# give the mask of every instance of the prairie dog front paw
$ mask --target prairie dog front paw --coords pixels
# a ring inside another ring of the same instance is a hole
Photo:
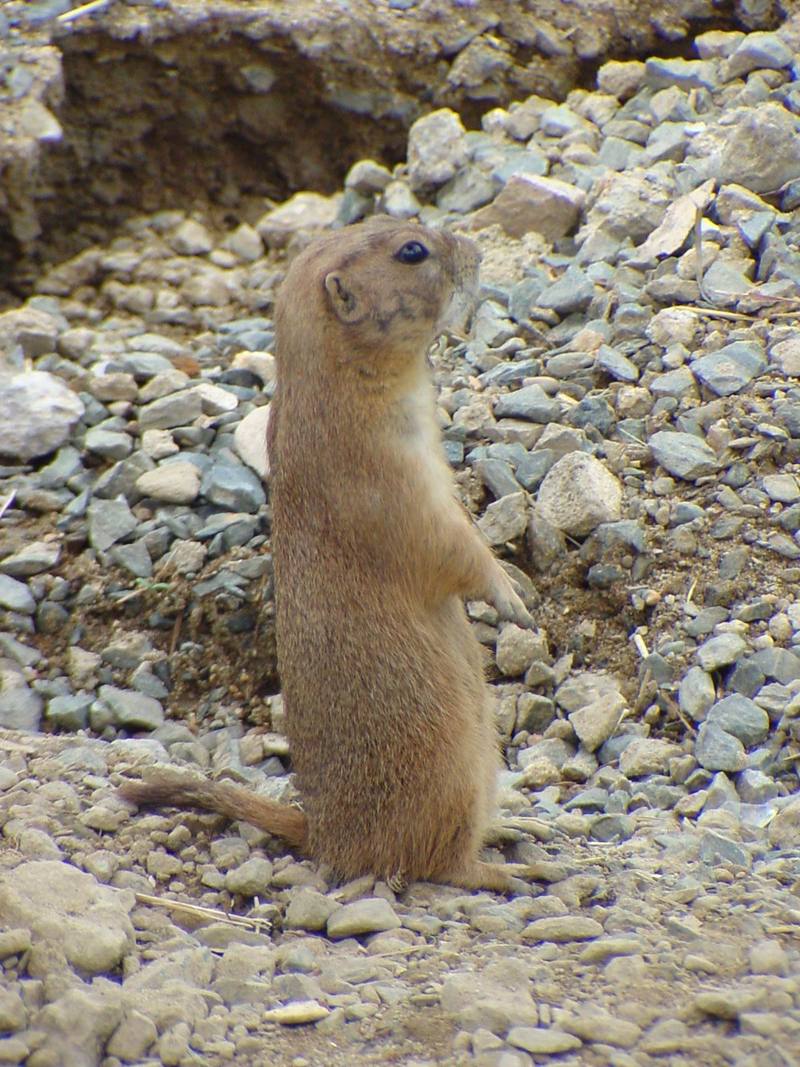
[[[515,584],[498,564],[494,576],[494,580],[490,594],[490,598],[501,618],[511,621],[524,628],[534,628],[535,624],[516,589]]]

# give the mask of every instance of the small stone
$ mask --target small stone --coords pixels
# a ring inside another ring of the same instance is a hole
[[[180,451],[180,446],[175,443],[175,439],[169,430],[145,430],[142,436],[142,449],[151,460],[164,460],[170,456],[175,456],[175,453]]]
[[[565,316],[587,308],[594,296],[594,285],[582,269],[573,263],[555,282],[545,288],[539,296],[537,302],[538,306],[555,311],[559,316]]]
[[[250,469],[240,464],[231,462],[216,462],[203,476],[200,489],[202,495],[210,502],[229,511],[249,513],[255,513],[266,501],[266,496],[260,480]]]
[[[600,698],[570,713],[569,720],[585,751],[594,752],[614,733],[621,719],[625,706],[624,700],[620,697],[616,699]]]
[[[742,743],[715,723],[706,721],[700,727],[695,744],[695,755],[700,765],[707,770],[732,773],[743,769],[746,763],[746,755]]]
[[[33,613],[36,609],[36,602],[27,585],[6,574],[0,574],[0,608],[28,615]]]
[[[692,666],[681,681],[678,692],[678,700],[681,710],[697,722],[703,721],[709,709],[713,704],[716,696],[715,688],[711,676],[699,666]]]
[[[345,178],[345,187],[353,189],[362,195],[370,195],[382,192],[386,187],[391,179],[391,173],[385,166],[370,159],[365,159],[357,162],[351,167]]]
[[[800,485],[793,474],[776,474],[763,477],[761,483],[764,490],[771,500],[787,504],[792,504],[800,500]],[[8,570],[5,565],[6,561],[0,564],[0,569]]]
[[[51,570],[58,564],[61,553],[61,546],[54,542],[34,541],[18,551],[0,560],[0,573],[6,574],[16,578],[25,578]]]
[[[58,860],[32,860],[19,865],[0,877],[0,910],[9,925],[21,924],[65,954],[70,965],[88,975],[104,974],[115,969],[134,944],[133,930],[128,915],[134,903],[133,894],[112,889],[100,884],[92,876]]]
[[[121,1022],[109,1040],[106,1050],[107,1055],[117,1057],[125,1062],[133,1063],[143,1059],[158,1037],[158,1029],[149,1017],[134,1009],[127,1011]]]
[[[768,714],[752,700],[740,694],[733,694],[717,702],[708,712],[706,722],[715,724],[728,733],[739,739],[746,748],[750,748],[764,741],[768,736],[770,723]]]
[[[574,229],[577,224],[586,196],[581,190],[562,181],[534,175],[519,174],[511,176],[494,201],[474,214],[471,224],[473,229],[480,229],[495,224],[500,225],[511,238],[519,239],[531,232],[539,233],[549,241],[554,241],[564,236]]]
[[[542,481],[537,497],[537,503],[545,520],[558,529],[575,537],[585,536],[602,523],[617,522],[621,516],[622,488],[617,478],[598,460],[584,452],[572,452],[558,460]]]
[[[747,643],[738,635],[734,633],[726,633],[709,639],[697,648],[696,656],[700,667],[708,673],[736,662],[747,650]]]
[[[800,797],[795,797],[773,817],[768,828],[768,837],[770,845],[774,848],[792,849],[800,846]]]
[[[200,394],[191,388],[155,399],[138,410],[139,427],[143,431],[150,428],[161,429],[169,429],[174,427],[190,425],[202,415],[202,403]]]
[[[213,241],[207,229],[200,223],[192,219],[187,219],[177,227],[170,238],[170,243],[175,251],[181,255],[204,255],[213,249]]]
[[[800,139],[798,135],[797,118],[779,103],[768,101],[754,107],[737,109],[733,113],[734,122],[725,127],[725,137],[717,154],[711,161],[716,176],[721,183],[732,182],[758,193],[769,193],[800,177]]]
[[[597,353],[596,362],[597,366],[615,380],[632,383],[638,380],[640,371],[637,366],[618,350],[608,345],[601,345]]]
[[[777,70],[790,66],[794,57],[793,50],[774,32],[753,32],[744,36],[741,42],[728,60],[727,73],[730,78],[740,78],[757,69],[773,69]]]
[[[267,405],[253,409],[237,426],[234,432],[234,447],[241,460],[245,463],[262,479],[266,480],[269,476],[270,471],[267,444],[267,435],[270,407]]]
[[[491,545],[501,545],[521,537],[526,531],[528,520],[528,512],[525,492],[518,492],[503,497],[488,506],[484,514],[476,524]]]
[[[343,906],[331,915],[327,924],[327,935],[334,940],[395,929],[401,926],[401,922],[388,902],[382,898],[366,898]]]
[[[587,1042],[609,1045],[619,1048],[631,1048],[639,1041],[642,1032],[640,1027],[634,1023],[600,1011],[592,1010],[560,1020],[561,1026],[567,1031]]]
[[[718,396],[727,396],[738,392],[766,368],[766,362],[762,347],[755,343],[739,341],[725,346],[717,351],[694,360],[691,365],[692,372]]]
[[[691,434],[682,432],[658,431],[648,439],[648,444],[652,451],[654,459],[672,475],[690,481],[715,473],[719,467],[715,453],[703,440]]]
[[[174,504],[190,504],[196,499],[200,491],[201,475],[197,466],[191,462],[175,461],[165,463],[153,470],[144,472],[136,481],[136,488],[144,496]]]
[[[558,419],[560,411],[560,406],[558,402],[547,395],[539,385],[531,385],[497,397],[494,407],[494,413],[497,418],[518,418],[537,423],[545,424]]]
[[[98,552],[105,551],[117,542],[125,538],[137,528],[138,522],[124,498],[108,500],[93,500],[88,509],[89,529],[89,539],[92,546]]]
[[[582,1042],[577,1036],[554,1029],[534,1027],[516,1026],[509,1031],[507,1038],[508,1043],[533,1054],[544,1055],[558,1055],[565,1052],[570,1052],[582,1047]]]
[[[620,771],[628,778],[644,777],[653,774],[668,774],[670,761],[681,753],[678,746],[659,739],[645,738],[635,738],[627,746],[622,753],[619,760]]]
[[[779,941],[771,939],[764,939],[751,946],[749,956],[750,972],[753,974],[785,976],[789,974],[790,967],[787,953]]]
[[[566,943],[577,941],[589,940],[602,935],[603,931],[602,925],[595,920],[584,916],[567,915],[544,918],[535,920],[525,927],[520,936],[524,942],[543,942]]]
[[[597,88],[602,93],[606,93],[624,100],[634,95],[643,83],[645,75],[645,63],[639,60],[625,61],[612,60],[605,63],[600,67],[597,73]]]
[[[272,879],[273,867],[269,860],[259,857],[251,857],[239,866],[227,872],[225,878],[225,887],[229,892],[247,897],[255,897],[263,894]]]
[[[498,668],[505,677],[514,677],[524,674],[533,661],[541,656],[543,650],[541,637],[529,630],[524,629],[512,623],[504,625],[498,638],[496,646],[495,657]]]
[[[293,892],[285,917],[285,926],[290,929],[301,929],[313,932],[317,932],[325,929],[331,915],[342,907],[339,903],[310,888],[302,887]]]
[[[269,248],[282,248],[296,231],[308,228],[312,229],[329,227],[335,220],[338,212],[340,196],[326,197],[316,192],[299,192],[261,217],[255,226],[259,234]]]
[[[465,131],[460,118],[455,112],[446,107],[422,116],[413,123],[409,131],[407,149],[407,166],[412,189],[416,192],[435,186],[439,186],[450,180],[467,161]]]
[[[112,714],[112,722],[125,729],[155,730],[164,723],[164,712],[160,702],[141,693],[108,685],[102,685],[99,690],[99,698]]]
[[[264,248],[261,238],[256,230],[247,223],[242,223],[225,239],[224,246],[245,263],[252,263],[259,259],[264,253]]]
[[[75,424],[84,414],[84,404],[77,395],[59,378],[49,373],[37,371],[10,374],[0,369],[0,456],[9,456],[25,463],[54,451],[66,443]]]
[[[313,1000],[291,1002],[264,1012],[262,1017],[265,1022],[272,1022],[287,1026],[300,1025],[317,1022],[329,1015],[329,1009]]]

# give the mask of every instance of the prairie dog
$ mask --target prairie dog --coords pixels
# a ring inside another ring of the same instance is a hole
[[[418,879],[506,891],[519,868],[482,862],[478,855],[492,810],[499,751],[481,650],[465,614],[464,598],[492,601],[501,616],[527,626],[533,622],[510,580],[456,498],[453,478],[442,449],[426,352],[438,333],[463,327],[476,299],[479,257],[475,244],[461,237],[383,216],[319,238],[294,259],[276,299],[277,387],[269,424],[278,659],[293,763],[303,810],[260,798],[244,789],[156,770],[147,782],[125,784],[122,795],[138,803],[193,804],[251,822],[281,837],[345,879],[371,873],[396,885]]]

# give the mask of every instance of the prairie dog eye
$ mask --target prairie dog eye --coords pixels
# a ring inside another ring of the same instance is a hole
[[[406,264],[416,264],[425,260],[429,255],[429,251],[419,240],[412,240],[407,242],[395,253],[394,258],[400,262]]]

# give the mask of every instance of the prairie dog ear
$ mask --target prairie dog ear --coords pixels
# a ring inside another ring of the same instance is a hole
[[[345,279],[341,273],[331,272],[325,276],[324,283],[332,309],[341,322],[348,324],[358,321],[362,315],[362,311],[359,300],[353,290],[349,288]]]

